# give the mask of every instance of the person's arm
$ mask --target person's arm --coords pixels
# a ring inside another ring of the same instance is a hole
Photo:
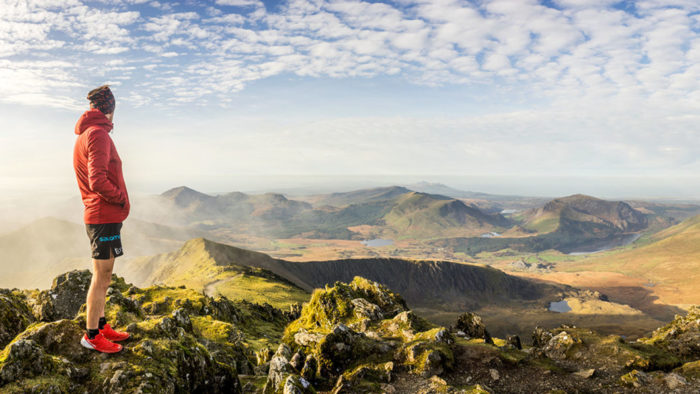
[[[99,131],[93,131],[88,138],[88,181],[90,189],[96,193],[103,199],[109,203],[122,205],[126,202],[126,198],[123,192],[114,184],[108,178],[108,166],[110,159],[110,152],[111,144],[107,133]]]

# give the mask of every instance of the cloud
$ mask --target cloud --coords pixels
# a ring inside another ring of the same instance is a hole
[[[177,94],[172,103],[210,100],[218,104],[227,102],[226,95],[242,90],[252,81],[283,74],[320,78],[398,76],[411,83],[439,86],[462,84],[468,87],[487,85],[504,93],[516,87],[524,97],[535,96],[561,103],[616,98],[621,104],[641,99],[651,102],[675,102],[687,108],[699,109],[700,99],[697,83],[700,46],[698,3],[690,0],[621,2],[609,0],[555,0],[553,4],[532,0],[492,0],[477,3],[453,0],[405,0],[383,3],[355,0],[288,0],[268,9],[258,0],[216,0],[217,7],[170,4],[173,10],[159,9],[147,16],[132,8],[144,1],[107,2],[98,8],[75,0],[12,3],[0,18],[0,58],[34,61],[87,55],[96,67],[117,57],[145,65],[144,73],[107,68],[125,81],[125,89],[149,89],[150,96]],[[157,75],[166,66],[178,79]],[[165,62],[154,62],[153,54],[158,54]],[[70,97],[71,90],[60,93]]]

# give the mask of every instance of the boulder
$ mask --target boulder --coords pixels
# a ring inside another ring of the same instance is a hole
[[[534,347],[541,348],[547,345],[553,336],[551,332],[545,329],[540,327],[536,327],[532,334],[532,341]]]
[[[562,360],[567,358],[567,352],[576,345],[582,343],[580,339],[564,331],[562,331],[551,338],[547,344],[543,348],[544,353],[550,358],[556,360]]]
[[[486,332],[486,328],[480,316],[470,312],[466,312],[459,316],[457,321],[455,325],[455,329],[462,331],[469,337],[476,338],[484,338]]]
[[[25,296],[6,289],[0,289],[0,349],[4,348],[11,341],[28,326],[35,320],[31,310],[25,301]]]

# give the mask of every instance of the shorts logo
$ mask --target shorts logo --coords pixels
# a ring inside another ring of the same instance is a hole
[[[99,237],[99,241],[101,242],[112,241],[118,239],[120,239],[120,235],[113,235],[115,236],[103,237]]]
[[[122,253],[122,249],[120,248],[115,248],[115,254],[117,254],[117,255]]]

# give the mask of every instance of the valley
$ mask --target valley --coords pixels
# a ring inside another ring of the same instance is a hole
[[[263,303],[284,309],[306,302],[312,289],[360,275],[395,288],[430,321],[446,325],[463,311],[477,311],[497,335],[528,332],[535,326],[553,328],[563,323],[592,328],[601,332],[639,338],[700,301],[697,286],[700,256],[697,239],[700,206],[691,202],[610,201],[584,195],[550,198],[503,196],[461,191],[439,184],[422,183],[327,194],[289,196],[273,193],[251,195],[238,192],[209,195],[183,186],[134,202],[135,210],[124,226],[124,246],[127,254],[116,271],[138,286],[156,284],[186,286],[206,294]],[[0,257],[5,261],[25,261],[22,271],[4,264],[0,286],[46,288],[49,278],[71,268],[90,267],[84,255],[84,229],[78,224],[48,217],[8,234],[0,235]],[[550,303],[566,300],[572,311],[559,313],[548,310]],[[29,248],[28,238],[44,240]]]

